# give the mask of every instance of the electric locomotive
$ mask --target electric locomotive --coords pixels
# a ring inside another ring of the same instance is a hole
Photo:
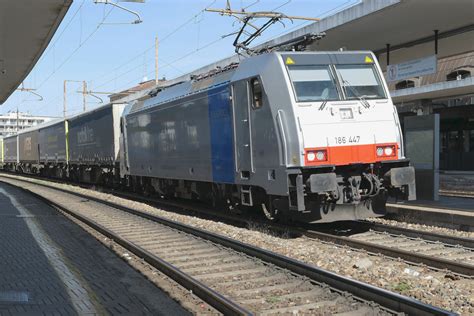
[[[387,196],[396,196],[400,199],[415,199],[415,180],[414,171],[404,153],[402,133],[396,109],[392,102],[382,73],[374,55],[367,51],[340,52],[274,52],[246,58],[239,63],[216,72],[152,91],[150,98],[128,104],[122,116],[120,143],[120,176],[124,184],[135,189],[170,197],[196,199],[223,206],[260,208],[269,219],[276,219],[283,216],[309,222],[328,222],[340,220],[352,220],[384,215]]]

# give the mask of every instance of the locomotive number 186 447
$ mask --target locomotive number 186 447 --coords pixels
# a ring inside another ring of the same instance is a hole
[[[337,136],[339,137],[334,137],[336,144],[356,143],[359,143],[360,139],[360,136],[347,136],[349,137],[343,136]]]

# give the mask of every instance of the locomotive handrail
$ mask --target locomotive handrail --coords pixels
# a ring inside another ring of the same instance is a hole
[[[287,150],[287,143],[284,126],[283,123],[283,119],[284,111],[280,109],[277,113],[277,117],[279,124],[279,128],[282,140],[283,150],[283,157],[285,165],[285,166],[288,165]]]

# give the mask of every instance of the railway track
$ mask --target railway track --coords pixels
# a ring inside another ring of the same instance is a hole
[[[408,263],[418,265],[424,265],[437,270],[445,270],[464,277],[472,278],[474,274],[474,240],[470,238],[464,238],[417,230],[408,229],[365,221],[359,221],[350,225],[352,236],[341,236],[337,233],[342,230],[330,230],[321,228],[329,225],[303,225],[299,224],[291,226],[269,223],[254,217],[255,222],[266,226],[268,229],[281,232],[285,234],[299,235],[357,249],[362,249],[374,254],[380,254],[397,259],[401,259]],[[226,215],[194,205],[186,204],[185,210],[204,214],[210,217],[217,217],[229,223],[243,227],[247,227],[248,221],[238,216]],[[133,194],[123,193],[114,193],[119,197],[129,198],[162,207],[172,208],[176,211],[183,207],[183,203],[172,201],[166,201],[140,197]],[[347,227],[341,229],[347,230]]]
[[[53,206],[83,222],[126,248],[192,291],[219,311],[225,314],[293,314],[295,311],[300,314],[326,313],[344,315],[373,314],[396,314],[400,312],[419,315],[450,315],[451,313],[406,297],[350,279],[238,241],[109,202],[78,193],[52,187],[46,184],[33,183],[27,180],[10,179],[1,181],[21,187]]]
[[[351,226],[357,226],[356,233],[349,236],[340,236],[332,232],[323,231],[311,229],[302,230],[302,234],[308,237],[353,248],[366,250],[371,253],[380,254],[395,258],[399,258],[409,263],[416,264],[423,264],[432,268],[444,270],[470,278],[474,277],[474,240],[469,238],[463,238],[422,231],[408,229],[363,221],[359,221],[358,223]]]
[[[388,257],[403,260],[409,264],[424,265],[437,270],[445,270],[464,277],[472,278],[474,274],[474,240],[470,238],[463,238],[430,232],[408,229],[365,221],[359,221],[335,230],[329,225],[330,229],[327,229],[328,225],[304,225],[298,224],[293,226],[274,224],[264,221],[258,218],[252,218],[253,222],[265,225],[269,230],[294,235],[303,235],[309,238],[316,239],[326,242],[357,249],[361,249],[374,254],[381,254]],[[212,218],[218,218],[228,223],[242,227],[247,227],[248,220],[238,216],[223,214],[193,203],[185,203],[178,201],[153,199],[126,192],[118,192],[102,187],[103,191],[122,197],[152,204],[158,207],[170,209],[187,215],[191,211]],[[338,233],[342,231],[349,231],[350,235],[342,236]]]
[[[446,190],[440,189],[439,192],[439,194],[444,196],[451,197],[472,198],[474,198],[474,191],[470,191],[452,190]]]

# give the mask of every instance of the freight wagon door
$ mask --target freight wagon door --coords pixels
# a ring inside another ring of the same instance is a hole
[[[251,130],[251,125],[249,117],[249,89],[247,80],[243,80],[232,84],[232,95],[234,116],[235,150],[236,157],[235,161],[236,171],[242,179],[248,179],[253,168],[252,163],[252,153]]]

